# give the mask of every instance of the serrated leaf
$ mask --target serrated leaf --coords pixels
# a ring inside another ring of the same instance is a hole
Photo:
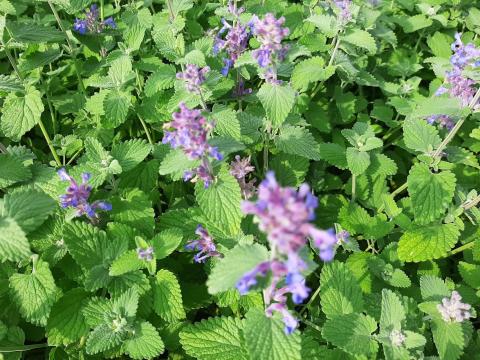
[[[320,279],[320,296],[322,307],[322,311],[326,314],[327,318],[334,318],[339,316],[356,312],[361,312],[363,309],[363,300],[362,291],[357,281],[345,264],[335,261],[333,263],[327,264],[323,267]]]
[[[239,185],[237,181],[228,171],[224,166],[220,171],[215,182],[206,189],[202,183],[197,183],[195,187],[195,195],[200,208],[208,221],[213,223],[227,235],[236,235],[240,229],[240,224],[243,216],[240,210],[240,204],[242,199]]]
[[[143,260],[139,259],[138,255],[135,249],[124,253],[120,257],[113,261],[110,267],[109,272],[109,276],[118,276],[130,272],[144,268],[146,264]]]
[[[178,248],[182,240],[183,236],[181,229],[175,228],[169,228],[155,235],[155,237],[150,241],[154,249],[155,258],[158,260],[165,258]]]
[[[298,187],[302,183],[303,183],[309,167],[309,161],[304,157],[281,153],[276,155],[269,164],[271,170],[275,172],[276,178],[282,186],[289,186]]]
[[[159,175],[171,175],[172,179],[176,181],[182,178],[185,172],[186,171],[195,167],[199,165],[199,160],[190,160],[184,153],[181,149],[172,149],[165,157],[162,161],[159,170]]]
[[[387,289],[382,289],[382,300],[381,311],[380,326],[381,330],[389,333],[393,330],[400,330],[402,326],[402,321],[404,321],[406,317],[404,308],[401,302],[399,297],[392,291]]]
[[[353,355],[364,355],[368,358],[374,358],[378,350],[378,343],[372,338],[372,334],[377,328],[377,324],[373,318],[367,315],[354,313],[352,313],[329,319],[327,320],[322,330],[322,336],[334,345]]]
[[[178,280],[174,274],[167,270],[159,270],[156,276],[153,285],[154,310],[156,314],[164,320],[168,322],[175,322],[186,317],[183,305],[182,296]]]
[[[294,333],[289,335],[285,334],[283,321],[276,317],[267,318],[263,310],[257,309],[252,309],[246,315],[244,330],[245,343],[247,350],[252,360],[300,360],[301,356],[300,353],[300,337],[298,333]]]
[[[420,278],[420,287],[422,299],[426,301],[432,301],[439,302],[445,297],[450,296],[450,291],[448,287],[443,280],[435,276],[429,275],[425,275]]]
[[[295,97],[295,91],[287,85],[283,85],[264,83],[257,93],[257,95],[265,110],[268,118],[274,127],[280,126],[284,121],[294,105]]]
[[[429,124],[423,119],[412,119],[405,121],[403,127],[404,137],[404,141],[406,146],[411,149],[419,152],[426,153],[430,152],[437,148],[441,141],[437,129],[433,126]]]
[[[368,152],[364,151],[360,151],[353,147],[349,147],[346,151],[346,156],[348,167],[352,174],[357,176],[362,174],[366,171],[370,164],[370,156]]]
[[[355,29],[347,32],[340,40],[352,45],[366,49],[370,54],[375,54],[377,50],[376,42],[375,41],[371,34],[364,30],[359,29]]]
[[[463,113],[463,108],[459,99],[457,98],[453,98],[439,97],[435,96],[427,98],[421,100],[412,114],[417,118],[425,118],[432,115],[446,115],[454,117],[458,116]]]
[[[17,190],[4,196],[4,214],[14,219],[27,234],[39,227],[56,208],[56,202],[49,196],[40,190],[30,189],[26,189],[22,190]]]
[[[268,253],[265,247],[258,244],[251,245],[238,245],[226,253],[225,256],[216,263],[207,281],[208,290],[210,294],[215,294],[235,288],[237,283],[244,274],[254,269],[259,264],[268,259]]]
[[[335,166],[338,168],[343,170],[347,168],[346,149],[338,144],[332,143],[319,143],[320,159],[327,161],[331,165]]]
[[[150,75],[145,84],[145,94],[149,97],[153,96],[157,92],[168,89],[173,87],[176,79],[176,68],[172,65],[162,64],[157,71]]]
[[[126,339],[123,345],[124,352],[133,359],[152,359],[163,353],[165,347],[161,338],[154,326],[148,322],[145,321],[137,324],[134,328],[134,332],[132,337]]]
[[[415,217],[415,221],[420,224],[427,224],[440,218],[444,213],[446,209],[451,203],[455,191],[456,177],[451,171],[443,171],[439,173],[432,173],[426,164],[417,163],[411,169],[407,179],[408,190],[411,197],[413,210]]]
[[[25,320],[39,326],[46,326],[47,322],[52,306],[56,299],[57,289],[54,279],[47,263],[39,258],[34,264],[31,274],[14,274],[9,278],[9,282],[12,298],[18,308],[20,313]]]
[[[215,132],[221,136],[227,136],[237,140],[241,140],[241,126],[239,121],[237,117],[237,113],[232,109],[222,105],[214,104],[211,115],[215,122]]]
[[[422,14],[418,14],[413,16],[408,16],[396,17],[395,21],[401,26],[406,33],[412,33],[426,27],[429,27],[433,22],[431,19]]]
[[[455,360],[459,359],[471,336],[472,330],[472,325],[468,322],[459,323],[455,322],[446,322],[442,320],[433,321],[432,329],[433,339],[441,359],[450,360]]]
[[[129,108],[131,105],[131,98],[129,94],[118,90],[115,90],[108,93],[103,100],[103,104],[105,121],[104,123],[106,127],[110,128],[114,128],[119,126],[126,121]]]
[[[400,260],[410,262],[418,262],[440,258],[446,255],[448,251],[452,249],[457,242],[460,235],[459,229],[453,224],[435,224],[408,230],[403,234],[399,241],[398,254]]]
[[[243,323],[237,318],[229,317],[213,317],[187,326],[181,330],[179,336],[183,348],[187,354],[200,360],[240,360],[247,359],[245,351],[245,345],[242,338]]]
[[[328,37],[334,37],[337,33],[339,25],[337,20],[334,16],[322,14],[315,14],[306,19],[306,21],[313,23],[316,27],[320,29],[321,33]]]
[[[84,304],[84,300],[87,299],[88,295],[84,290],[80,288],[70,290],[66,293],[53,305],[46,328],[46,333],[49,345],[59,346],[63,345],[65,346],[74,343],[84,336],[88,334],[89,327],[81,311]]]
[[[152,147],[145,140],[137,139],[130,139],[130,140],[113,145],[112,149],[111,154],[119,163],[122,168],[122,171],[129,171],[139,164],[148,156],[150,152]]]
[[[458,264],[458,268],[459,272],[466,284],[467,284],[473,288],[476,289],[480,288],[480,265],[468,263],[461,260]]]
[[[23,230],[20,227],[12,218],[0,216],[0,261],[21,261],[27,259],[31,254],[30,245]]]
[[[288,154],[302,156],[308,159],[315,160],[320,160],[319,146],[311,133],[305,128],[294,126],[285,126],[281,128],[280,135],[275,140],[275,145],[279,150]]]
[[[334,74],[335,70],[334,66],[325,67],[325,62],[322,58],[317,56],[303,61],[297,64],[293,70],[291,79],[293,88],[300,90],[306,90],[309,84],[313,82],[324,81]]]
[[[122,340],[122,333],[113,331],[113,330],[109,325],[105,324],[101,324],[92,331],[90,333],[86,342],[86,350],[87,354],[94,355],[99,353],[110,349],[121,344]]]
[[[26,93],[23,95],[18,95],[15,93],[10,93],[5,100],[2,110],[2,115],[0,119],[0,130],[8,137],[14,141],[19,141],[22,136],[36,125],[39,121],[44,108],[41,98],[41,93],[33,88],[28,88]]]
[[[14,22],[8,22],[7,27],[11,35],[15,41],[26,43],[30,43],[34,44],[38,43],[47,42],[62,43],[65,39],[65,34],[53,27],[49,27],[36,24],[32,22],[28,23]]]

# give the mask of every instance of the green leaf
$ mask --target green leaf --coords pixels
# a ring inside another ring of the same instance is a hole
[[[109,128],[115,128],[119,126],[126,121],[129,108],[131,105],[131,99],[130,94],[126,93],[122,91],[115,90],[110,92],[105,96],[103,106],[104,106],[105,126]]]
[[[441,138],[439,137],[437,129],[433,126],[429,124],[423,119],[412,119],[408,120],[405,120],[403,127],[405,145],[409,148],[416,151],[424,153],[428,153],[436,149],[441,142]]]
[[[150,241],[154,249],[155,258],[158,260],[165,258],[178,248],[183,238],[183,234],[181,230],[177,228],[170,228],[155,235],[155,237]]]
[[[122,340],[122,332],[115,332],[108,324],[102,324],[97,327],[90,333],[86,342],[86,350],[87,354],[94,355],[104,351],[108,350],[117,346],[121,344]]]
[[[380,326],[381,330],[389,333],[393,330],[400,330],[402,326],[401,326],[406,317],[404,308],[401,302],[399,297],[392,291],[387,289],[382,289],[382,300],[381,311]]]
[[[224,166],[220,171],[215,182],[206,188],[200,182],[195,185],[195,195],[198,203],[206,219],[220,229],[227,235],[236,235],[240,229],[240,224],[243,216],[240,209],[240,204],[242,199],[239,185],[237,181],[228,171]]]
[[[433,321],[432,331],[433,339],[441,359],[450,360],[456,360],[460,358],[471,336],[472,328],[471,324],[468,322],[459,323],[455,322],[446,322],[442,320]]]
[[[245,352],[245,345],[242,338],[242,333],[243,325],[241,319],[230,317],[213,317],[184,327],[179,334],[181,343],[183,348],[188,355],[200,360],[240,360],[247,359]]]
[[[334,16],[322,14],[315,14],[311,16],[305,20],[312,23],[319,29],[321,33],[328,37],[334,37],[337,33],[339,26],[337,19]]]
[[[26,233],[28,233],[34,230],[44,223],[47,218],[56,208],[56,202],[49,196],[40,190],[30,189],[25,189],[21,190],[17,190],[4,196],[4,214],[15,220]]]
[[[319,143],[320,159],[327,161],[331,165],[343,170],[347,169],[346,149],[338,144],[332,143]]]
[[[139,164],[150,154],[152,146],[144,140],[138,139],[132,139],[130,140],[113,145],[112,149],[111,154],[119,163],[122,168],[123,172],[132,170],[134,168]]]
[[[295,91],[287,85],[281,85],[266,83],[264,83],[257,93],[257,95],[265,110],[268,118],[274,127],[280,126],[284,121],[294,105],[295,99]]]
[[[222,105],[214,104],[211,115],[215,122],[215,132],[221,136],[230,137],[237,140],[241,140],[241,128],[240,121],[238,120],[236,112],[232,109]]]
[[[377,50],[376,42],[375,41],[371,34],[364,30],[358,29],[348,31],[343,37],[342,35],[341,41],[348,43],[355,46],[360,47],[367,50],[371,54],[375,54]]]
[[[184,153],[181,149],[173,149],[168,152],[164,159],[162,161],[159,170],[159,175],[170,175],[174,181],[182,179],[185,171],[193,168],[199,165],[199,160],[190,160]]]
[[[0,216],[0,261],[3,262],[7,260],[12,261],[21,261],[27,259],[31,254],[30,245],[23,230],[20,227],[12,218]]]
[[[368,358],[374,358],[378,350],[378,343],[373,339],[372,334],[377,329],[377,325],[374,319],[367,315],[353,313],[344,315],[327,320],[322,330],[322,335],[327,341],[353,355],[364,355]]]
[[[265,247],[259,244],[255,244],[251,245],[238,245],[226,253],[224,257],[217,262],[211,272],[207,282],[208,290],[210,294],[215,294],[235,288],[237,283],[244,274],[254,269],[259,264],[267,260],[268,258],[268,253]]]
[[[422,14],[418,14],[413,16],[406,16],[396,17],[395,21],[402,27],[405,33],[412,33],[421,29],[431,26],[433,22],[432,19],[428,18]]]
[[[164,352],[164,344],[162,340],[154,326],[147,321],[135,324],[133,336],[130,338],[126,339],[123,345],[123,351],[133,359],[152,359],[160,355]]]
[[[320,295],[322,310],[328,318],[334,318],[343,315],[363,311],[363,300],[362,291],[357,281],[345,264],[337,261],[332,262],[334,263],[325,264],[322,270],[320,280]]]
[[[459,229],[453,224],[434,224],[428,226],[407,230],[402,236],[399,241],[398,254],[399,258],[403,261],[412,262],[417,262],[441,258],[447,254],[447,252],[453,248],[457,242],[460,235]]]
[[[8,30],[15,41],[24,43],[35,44],[44,42],[55,43],[61,43],[65,40],[65,36],[62,32],[58,30],[53,27],[49,27],[36,24],[32,22],[28,23],[14,22],[9,22],[7,25]]]
[[[269,164],[271,170],[275,172],[276,178],[281,185],[286,186],[290,186],[297,187],[304,182],[307,172],[309,168],[309,160],[304,157],[281,153],[276,155]]]
[[[38,258],[34,263],[31,274],[13,274],[9,279],[12,298],[18,308],[20,313],[25,320],[37,326],[46,326],[51,309],[56,299],[57,293],[57,288],[54,279],[47,263]]]
[[[325,61],[320,57],[316,56],[305,60],[297,64],[293,70],[291,79],[293,88],[299,90],[306,90],[309,84],[313,82],[324,81],[334,74],[335,70],[335,67],[331,66],[325,68]]]
[[[0,74],[0,91],[11,92],[16,92],[16,91],[20,92],[24,90],[24,88],[21,81],[15,76],[14,75],[10,75]],[[0,18],[0,24],[1,24],[1,16]],[[0,29],[1,29],[1,25],[0,25]],[[1,35],[1,30],[0,32]]]
[[[285,126],[281,128],[280,135],[275,140],[275,145],[279,150],[288,154],[302,156],[308,159],[315,160],[320,160],[319,146],[311,133],[306,128],[294,126]]]
[[[466,284],[470,286],[475,289],[479,289],[480,287],[480,265],[475,264],[471,264],[463,261],[458,262],[458,268],[459,272]]]
[[[439,173],[432,173],[426,164],[417,163],[411,169],[407,179],[408,190],[411,197],[413,210],[415,217],[415,221],[420,224],[427,224],[438,219],[444,214],[447,207],[451,204],[455,189],[456,179],[454,174],[449,171],[443,171]]]
[[[428,301],[440,302],[444,298],[450,296],[450,291],[448,287],[443,280],[435,276],[429,275],[420,277],[420,287],[422,298],[423,300]]]
[[[143,260],[139,259],[138,255],[136,250],[130,250],[121,255],[120,257],[113,261],[110,267],[109,272],[109,276],[119,276],[123,274],[144,268],[146,264]]]
[[[464,110],[461,104],[459,99],[455,98],[448,98],[441,96],[435,96],[433,97],[425,98],[418,102],[416,109],[413,111],[413,115],[417,118],[425,118],[432,115],[446,115],[455,117],[460,115]]]
[[[159,270],[156,276],[153,285],[153,290],[154,312],[167,322],[174,322],[185,318],[186,315],[183,306],[182,296],[178,280],[174,274],[167,270]]]
[[[160,91],[172,88],[175,82],[176,78],[176,68],[172,65],[162,64],[157,71],[150,75],[146,81],[144,90],[146,95],[150,97]]]
[[[29,87],[24,95],[17,95],[17,93],[10,93],[5,100],[2,110],[2,115],[0,119],[0,130],[13,141],[19,141],[22,136],[39,122],[44,108],[41,98],[41,93],[33,88]]]
[[[58,346],[66,346],[76,342],[88,334],[89,327],[81,311],[84,304],[84,300],[88,298],[88,293],[80,288],[76,288],[67,292],[53,305],[46,328],[46,333],[49,345]]]
[[[362,174],[366,171],[370,164],[370,156],[368,152],[364,151],[360,151],[353,147],[349,147],[346,151],[346,156],[348,167],[352,174],[357,176]]]
[[[245,344],[251,359],[274,360],[301,360],[300,352],[301,348],[300,343],[300,337],[297,331],[289,335],[285,334],[283,321],[276,317],[267,318],[263,310],[257,309],[252,309],[246,315],[244,331]]]

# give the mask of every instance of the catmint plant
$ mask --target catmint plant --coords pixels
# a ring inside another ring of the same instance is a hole
[[[90,9],[85,10],[85,15],[84,19],[76,19],[72,29],[82,35],[89,34],[99,34],[103,32],[106,27],[113,29],[115,29],[117,26],[113,18],[111,16],[103,21],[99,20],[99,10],[97,4],[92,4]]]
[[[256,168],[250,164],[251,159],[250,157],[242,158],[238,155],[235,155],[235,160],[230,163],[230,174],[234,176],[238,181],[243,198],[247,200],[254,195],[256,190],[255,185],[255,178],[249,181],[245,180],[249,173],[253,172]]]
[[[195,251],[199,251],[194,257],[194,261],[198,263],[205,262],[208,258],[213,257],[222,257],[223,255],[217,251],[216,246],[212,237],[208,232],[203,226],[199,224],[196,229],[195,233],[199,238],[196,240],[190,240],[185,246],[185,250]]]
[[[446,322],[463,322],[464,320],[468,320],[471,316],[470,309],[471,311],[471,305],[461,302],[462,298],[460,294],[456,291],[452,291],[450,299],[447,297],[443,298],[441,304],[437,304],[437,308],[442,318]]]
[[[93,221],[97,221],[99,217],[97,211],[99,210],[108,211],[112,209],[112,205],[105,201],[94,201],[93,203],[89,203],[88,199],[89,199],[92,188],[88,183],[92,175],[88,173],[83,173],[81,176],[82,181],[80,184],[62,168],[58,172],[60,179],[64,181],[69,181],[69,185],[66,190],[65,194],[60,196],[60,205],[64,208],[69,208],[71,207],[76,209],[75,216],[79,217],[80,216],[85,215]]]

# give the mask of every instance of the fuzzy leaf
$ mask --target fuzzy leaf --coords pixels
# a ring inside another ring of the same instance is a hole
[[[165,347],[163,342],[154,326],[148,322],[145,321],[137,324],[134,328],[134,335],[124,341],[123,348],[124,352],[133,359],[152,359],[163,353]]]
[[[17,183],[21,181],[29,180],[32,176],[31,172],[29,168],[25,166],[21,160],[9,154],[0,154],[0,188],[5,188]]]
[[[145,94],[149,97],[153,96],[157,92],[168,89],[173,87],[176,79],[176,71],[174,66],[170,65],[162,64],[158,70],[149,76],[149,77],[146,81],[144,91],[145,89]]]
[[[459,359],[471,336],[472,330],[472,325],[468,322],[461,323],[451,322],[446,322],[442,320],[433,321],[432,331],[433,335],[433,339],[441,359],[450,360],[455,360]]]
[[[163,259],[169,255],[178,248],[182,240],[183,236],[181,229],[176,228],[170,228],[155,235],[151,242],[154,249],[154,253],[157,260]]]
[[[112,147],[111,155],[119,162],[121,167],[123,171],[129,171],[139,164],[149,155],[151,150],[151,146],[144,140],[136,139],[132,139],[125,142],[120,143],[116,144]]]
[[[370,54],[375,54],[377,50],[376,42],[375,41],[371,34],[364,30],[359,29],[355,29],[348,32],[342,37],[342,41],[353,45],[359,47],[366,49]]]
[[[105,125],[109,128],[114,128],[119,126],[126,121],[129,108],[131,105],[131,99],[129,94],[121,91],[114,90],[108,93],[105,98],[104,101]]]
[[[330,164],[338,168],[343,170],[347,168],[348,164],[347,163],[346,153],[346,149],[338,144],[332,143],[320,143],[319,146],[320,154],[320,158],[326,161]]]
[[[154,280],[153,287],[154,309],[156,314],[160,316],[164,320],[168,322],[174,322],[185,318],[185,312],[183,306],[182,296],[178,280],[174,274],[167,270],[159,270]]]
[[[405,145],[409,148],[418,152],[427,153],[436,149],[441,142],[437,129],[432,125],[428,124],[424,119],[414,119],[410,120],[406,120],[403,125],[404,139]]]
[[[21,261],[27,259],[31,254],[30,245],[23,230],[21,228],[12,218],[0,216],[0,261],[3,262],[7,260],[10,261]]]
[[[305,128],[294,126],[285,126],[281,128],[280,135],[275,140],[276,145],[279,150],[288,154],[297,155],[313,160],[320,160],[319,146],[310,132]]]
[[[382,289],[382,306],[381,311],[380,326],[382,331],[390,332],[393,330],[400,330],[402,321],[404,321],[406,316],[404,308],[401,302],[399,297],[392,291],[387,289]]]
[[[260,89],[257,95],[265,110],[268,118],[274,127],[277,127],[282,124],[293,107],[295,99],[295,91],[287,85],[281,85],[266,83],[264,83]]]
[[[313,82],[324,81],[334,74],[336,68],[331,66],[325,68],[325,62],[322,58],[317,56],[303,61],[297,64],[294,69],[292,73],[292,85],[294,89],[301,90],[306,90],[309,84]]]
[[[348,167],[352,174],[357,175],[357,176],[362,174],[366,171],[370,164],[370,157],[369,153],[364,151],[360,151],[353,147],[349,147],[346,151],[346,156]]]

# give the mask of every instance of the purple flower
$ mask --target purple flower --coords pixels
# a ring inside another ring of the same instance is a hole
[[[450,131],[454,126],[455,125],[455,121],[450,116],[444,115],[432,115],[427,118],[427,122],[430,124],[438,123],[441,127],[444,127]]]
[[[350,0],[333,0],[334,4],[341,10],[340,15],[341,20],[346,23],[347,22],[351,20],[352,16],[350,8],[352,1]]]
[[[461,302],[462,298],[460,294],[456,291],[452,291],[451,298],[446,297],[442,299],[442,303],[437,305],[437,308],[445,322],[457,322],[461,323],[465,320],[467,320],[471,317],[470,308],[471,310],[471,305]]]
[[[180,72],[176,74],[177,79],[182,79],[185,81],[185,85],[187,90],[192,93],[198,94],[202,91],[200,87],[205,81],[205,75],[211,70],[208,66],[201,68],[197,66],[192,64],[188,64],[183,72]]]
[[[260,47],[253,52],[253,56],[257,61],[259,66],[263,68],[269,67],[277,61],[282,61],[284,58],[288,50],[287,46],[281,44],[282,40],[289,35],[289,29],[282,27],[285,21],[284,17],[276,19],[272,13],[267,13],[262,21],[258,17],[254,16],[251,21],[254,35],[260,43]],[[275,73],[274,77],[276,81],[276,72],[272,69]],[[267,79],[268,80],[272,78],[271,74]]]
[[[70,183],[66,190],[66,194],[60,196],[60,203],[63,208],[73,207],[77,209],[76,216],[81,216],[84,214],[92,220],[98,219],[97,209],[98,210],[110,211],[112,207],[110,203],[102,201],[96,201],[91,204],[87,201],[93,188],[87,184],[91,176],[89,173],[82,173],[82,183],[78,184],[73,177],[69,176],[64,167],[57,172],[62,181],[69,181]]]
[[[194,250],[199,251],[194,257],[194,261],[198,263],[204,262],[210,257],[223,257],[223,255],[217,251],[213,239],[209,234],[207,230],[200,225],[198,225],[195,233],[199,236],[199,240],[191,240],[185,245],[185,249],[190,250]]]
[[[107,26],[111,28],[116,28],[116,24],[114,20],[110,17],[103,21],[99,21],[99,11],[97,5],[93,4],[90,9],[85,11],[85,18],[82,20],[76,19],[73,27],[74,31],[75,31],[83,35],[87,33],[101,33]]]
[[[255,178],[247,182],[246,178],[249,173],[253,172],[255,168],[250,163],[250,157],[241,159],[239,155],[235,155],[235,161],[230,163],[231,168],[229,173],[234,176],[237,180],[240,186],[241,191],[244,199],[249,199],[254,195],[256,190],[255,185]]]
[[[233,92],[233,96],[236,97],[242,97],[250,94],[254,91],[250,88],[245,88],[245,82],[243,79],[239,79]]]
[[[154,250],[152,246],[149,247],[145,249],[141,248],[137,248],[137,254],[139,259],[142,260],[148,261],[152,261],[154,256]]]
[[[480,49],[477,49],[474,44],[470,43],[466,45],[463,44],[460,33],[456,33],[454,42],[451,46],[451,48],[454,53],[450,59],[451,64],[457,69],[465,69],[468,65],[477,66],[476,62],[480,56]]]
[[[185,181],[195,178],[199,178],[203,180],[206,187],[213,181],[213,172],[208,157],[221,161],[223,157],[219,152],[217,148],[208,144],[208,136],[210,131],[214,128],[214,124],[201,115],[201,111],[196,109],[190,109],[183,103],[179,104],[180,111],[173,114],[173,121],[164,124],[164,136],[162,141],[164,144],[169,143],[172,148],[181,148],[186,155],[191,159],[202,159],[202,163],[196,170],[185,172],[184,177]]]

